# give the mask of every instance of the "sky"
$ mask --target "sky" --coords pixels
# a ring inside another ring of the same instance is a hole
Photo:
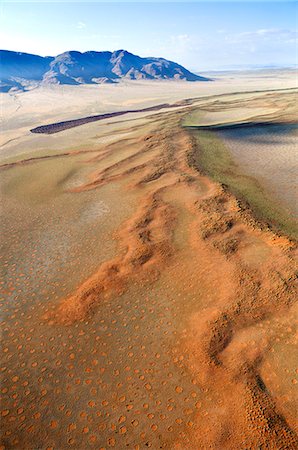
[[[150,56],[163,57],[177,62],[194,71],[215,70],[246,66],[259,66],[274,65],[285,66],[297,64],[297,3],[293,1],[236,1],[230,2],[198,1],[188,2],[184,1],[118,2],[111,1],[107,3],[99,1],[88,2],[72,1],[46,2],[41,0],[33,2],[19,1],[1,1],[0,45],[2,49],[45,55],[56,55],[68,50],[76,50],[81,51],[94,50],[98,51],[124,49],[141,56]]]

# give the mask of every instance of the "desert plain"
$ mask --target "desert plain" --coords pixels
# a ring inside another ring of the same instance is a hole
[[[1,187],[1,259],[2,265],[1,300],[2,315],[1,324],[1,449],[161,449],[297,449],[297,309],[296,300],[297,212],[297,81],[293,71],[273,71],[215,74],[212,82],[124,81],[112,85],[46,86],[21,93],[1,94],[2,115],[0,153]],[[29,131],[44,125],[115,112],[125,113],[49,134]]]

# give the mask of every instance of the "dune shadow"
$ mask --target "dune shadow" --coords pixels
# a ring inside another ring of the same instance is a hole
[[[290,123],[272,122],[266,121],[262,122],[258,121],[252,121],[250,122],[234,123],[203,126],[194,126],[186,127],[199,130],[220,132],[220,136],[231,139],[241,141],[245,140],[255,144],[266,145],[281,145],[286,142],[282,138],[286,139],[290,133],[298,129],[298,123]]]
[[[235,141],[241,141],[245,140],[254,144],[258,144],[264,146],[282,145],[286,143],[290,133],[298,129],[298,124],[277,123],[265,124],[259,125],[261,124],[252,124],[251,126],[241,127],[236,127],[224,129],[219,130],[221,136],[227,138],[231,139]]]

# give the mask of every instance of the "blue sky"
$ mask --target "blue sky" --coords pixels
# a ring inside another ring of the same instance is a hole
[[[286,65],[295,63],[295,47],[297,50],[297,4],[293,1],[235,2],[188,2],[184,1],[170,2],[123,2],[46,2],[2,1],[0,41],[2,48],[44,55],[54,55],[67,50],[75,49],[80,51],[93,50],[113,50],[123,48],[142,56],[160,56],[176,61],[190,69],[198,71],[203,70],[225,68],[237,65],[264,65],[273,64]]]

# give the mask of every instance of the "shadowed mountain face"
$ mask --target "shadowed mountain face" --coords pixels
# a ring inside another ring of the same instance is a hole
[[[77,85],[75,84],[114,82],[122,78],[131,79],[172,79],[192,81],[208,81],[208,79],[192,73],[180,65],[162,58],[142,58],[123,50],[119,50],[112,52],[102,52],[90,51],[83,53],[76,51],[69,51],[54,57],[44,57],[23,53],[0,50],[0,57],[1,70],[0,75],[0,91],[6,92],[13,88],[24,89],[33,82]]]
[[[6,92],[13,87],[16,87],[22,89],[29,81],[40,81],[45,73],[49,70],[51,61],[55,58],[51,57],[43,57],[25,53],[0,50],[0,92]]]

